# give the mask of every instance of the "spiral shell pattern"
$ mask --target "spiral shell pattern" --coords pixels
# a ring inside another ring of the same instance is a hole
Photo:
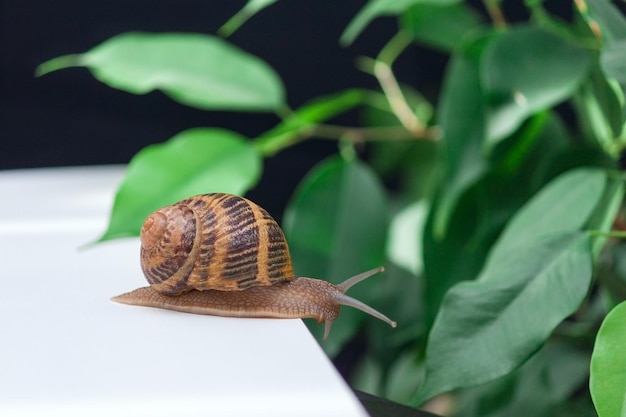
[[[244,290],[251,287],[272,285],[279,282],[294,280],[294,275],[288,246],[282,231],[276,222],[263,208],[244,198],[228,194],[206,194],[192,197],[158,210],[147,218],[141,230],[141,266],[146,278],[153,288],[163,294],[176,295],[193,289],[235,291]]]

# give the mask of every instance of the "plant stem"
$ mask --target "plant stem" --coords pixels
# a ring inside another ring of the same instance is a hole
[[[340,140],[347,142],[358,143],[373,141],[408,141],[417,139],[435,141],[439,140],[440,136],[439,130],[435,127],[423,129],[416,135],[399,126],[377,127],[360,127],[344,126],[325,124],[312,124],[306,127],[277,136],[262,138],[258,139],[255,143],[262,154],[266,156],[271,156],[283,149],[312,137],[323,139]]]
[[[412,42],[412,37],[405,31],[399,31],[385,46],[380,52],[377,59],[363,57],[357,64],[360,69],[376,77],[391,108],[403,127],[396,126],[382,127],[353,127],[311,123],[280,135],[261,138],[255,142],[262,155],[271,156],[285,148],[312,137],[342,141],[344,146],[367,141],[408,140],[422,139],[434,141],[440,139],[440,131],[435,127],[427,127],[419,120],[407,102],[393,73],[391,65],[397,58]],[[293,111],[287,108],[281,108],[277,113],[283,120],[287,119]]]
[[[423,135],[422,132],[425,128],[423,124],[417,117],[412,110],[406,100],[395,77],[391,68],[386,62],[365,57],[362,57],[358,64],[359,68],[363,71],[374,75],[377,79],[392,111],[405,129],[409,131],[412,135],[418,137]]]
[[[626,231],[617,231],[613,230],[608,232],[597,230],[593,230],[588,232],[591,236],[596,236],[613,238],[620,239],[626,239]]]
[[[411,44],[413,39],[407,31],[400,30],[383,48],[378,55],[377,60],[384,62],[389,66],[393,64],[399,55]]]
[[[379,82],[384,93],[387,97],[390,107],[401,123],[408,131],[417,134],[424,130],[424,126],[414,113],[408,104],[389,65],[381,61],[377,61],[374,66],[374,73]]]
[[[501,9],[499,0],[483,0],[483,3],[495,27],[500,28],[507,28],[507,22]]]

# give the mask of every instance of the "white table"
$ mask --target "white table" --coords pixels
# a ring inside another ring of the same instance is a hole
[[[0,172],[0,384],[0,417],[25,416],[116,416],[182,417],[187,416],[314,416],[363,417],[367,414],[300,320],[242,319],[192,315],[161,310],[120,305],[109,301],[110,297],[145,284],[138,263],[138,240],[129,239],[110,242],[85,250],[79,248],[104,232],[115,189],[122,177],[124,167],[94,167],[8,171]]]

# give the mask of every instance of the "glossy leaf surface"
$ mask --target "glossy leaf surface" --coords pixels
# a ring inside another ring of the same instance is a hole
[[[591,53],[555,35],[541,29],[530,27],[518,27],[499,36],[487,47],[481,62],[481,82],[489,102],[487,138],[489,142],[496,142],[510,134],[530,115],[559,103],[574,93],[587,73],[591,59]]]
[[[623,302],[610,311],[603,322],[597,335],[591,360],[591,372],[589,385],[592,397],[599,417],[622,417],[626,415],[626,356],[623,349],[626,345],[626,332],[625,328],[626,318],[626,302]]]
[[[37,71],[39,75],[67,67],[78,66],[87,67],[97,79],[111,87],[135,94],[145,94],[154,90],[160,90],[176,101],[186,105],[203,109],[274,111],[284,104],[284,89],[281,80],[272,68],[262,60],[239,49],[216,37],[190,33],[166,33],[158,34],[139,32],[131,32],[115,36],[83,54],[59,57],[40,65]]]
[[[514,370],[536,351],[560,322],[577,309],[587,293],[591,277],[593,261],[590,236],[580,232],[604,194],[605,177],[602,171],[584,169],[566,173],[554,180],[519,211],[506,228],[490,253],[488,261],[476,280],[458,283],[445,296],[431,332],[427,349],[426,378],[416,397],[417,404],[434,395],[460,387],[475,385],[493,380]]]
[[[570,139],[562,124],[555,115],[539,115],[525,124],[518,134],[503,143],[491,158],[497,162],[487,170],[485,175],[461,194],[460,200],[453,209],[443,237],[436,233],[435,224],[438,213],[437,200],[429,215],[424,233],[423,252],[426,285],[424,304],[427,319],[426,326],[430,328],[446,291],[458,282],[475,278],[480,271],[488,252],[507,222],[534,193],[560,170],[554,161],[558,159],[565,145]],[[455,261],[450,263],[451,253]]]

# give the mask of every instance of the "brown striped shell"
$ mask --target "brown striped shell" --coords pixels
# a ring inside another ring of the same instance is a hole
[[[290,281],[295,279],[287,243],[282,231],[276,222],[263,208],[244,198],[227,194],[206,194],[192,197],[158,210],[145,219],[141,232],[141,267],[146,278],[154,289],[165,295],[176,295],[193,289],[208,290],[240,291],[252,287],[273,285],[279,282]]]

